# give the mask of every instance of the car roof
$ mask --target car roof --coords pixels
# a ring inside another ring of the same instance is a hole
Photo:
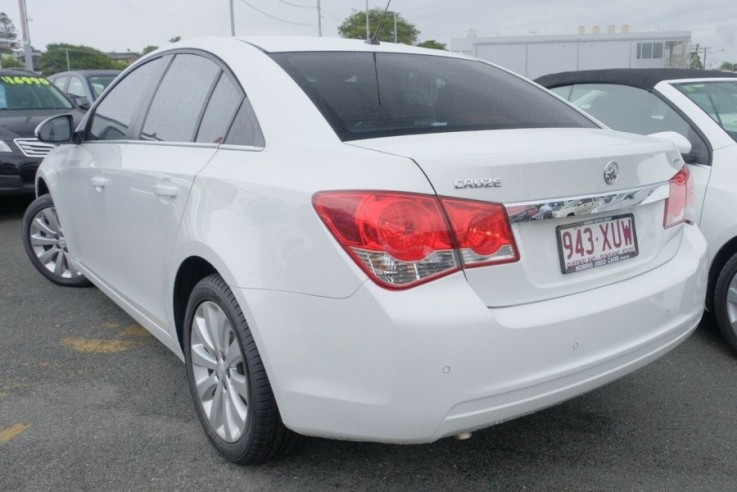
[[[0,76],[7,76],[11,75],[16,76],[27,76],[42,77],[42,75],[40,74],[24,68],[8,68],[6,69],[0,69]]]
[[[335,51],[350,51],[385,52],[419,54],[427,54],[445,56],[462,57],[448,51],[423,48],[402,44],[383,42],[376,44],[371,44],[361,39],[353,39],[322,37],[272,36],[257,36],[255,37],[241,37],[237,39],[257,47],[263,51],[270,53],[287,52],[297,52],[320,51],[326,52]]]
[[[535,82],[549,89],[572,84],[597,83],[626,85],[643,89],[650,90],[663,80],[687,79],[720,78],[737,78],[737,73],[709,70],[659,68],[657,69],[615,69],[575,71],[555,73],[537,78]]]

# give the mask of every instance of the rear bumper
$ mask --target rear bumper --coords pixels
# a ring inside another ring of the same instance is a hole
[[[677,255],[670,262],[633,279],[570,296],[507,308],[487,308],[469,287],[461,273],[406,291],[387,291],[367,281],[351,298],[335,299],[260,290],[233,289],[246,312],[262,356],[285,424],[299,433],[327,437],[401,443],[429,442],[443,437],[492,425],[554,404],[596,388],[637,369],[671,350],[687,337],[698,324],[703,310],[707,271],[705,239],[695,227],[687,226]]]

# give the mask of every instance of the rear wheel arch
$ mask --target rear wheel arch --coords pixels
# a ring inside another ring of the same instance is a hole
[[[173,311],[177,338],[180,346],[184,351],[184,320],[190,295],[197,283],[204,278],[210,275],[219,273],[215,267],[208,261],[198,256],[190,256],[183,261],[179,267],[175,278],[173,294]]]

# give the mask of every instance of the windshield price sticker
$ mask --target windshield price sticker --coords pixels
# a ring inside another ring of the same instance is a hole
[[[556,228],[561,269],[564,274],[579,272],[612,264],[636,257],[639,253],[633,214],[627,214],[618,216],[592,220],[564,226],[560,226]]]
[[[46,79],[41,77],[27,76],[2,76],[0,79],[3,83],[14,85],[48,85],[51,83]]]

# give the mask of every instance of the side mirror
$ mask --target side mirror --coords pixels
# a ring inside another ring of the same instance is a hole
[[[74,104],[80,108],[80,109],[87,110],[91,107],[91,104],[88,98],[84,97],[72,96],[72,100]]]
[[[691,152],[692,146],[688,139],[682,135],[676,132],[672,131],[668,131],[664,132],[661,132],[648,135],[650,137],[656,138],[662,140],[668,141],[674,143],[681,154],[687,154]]]
[[[73,117],[69,114],[64,114],[51,117],[43,121],[35,130],[36,137],[42,142],[53,144],[72,143],[74,130],[73,123]]]

